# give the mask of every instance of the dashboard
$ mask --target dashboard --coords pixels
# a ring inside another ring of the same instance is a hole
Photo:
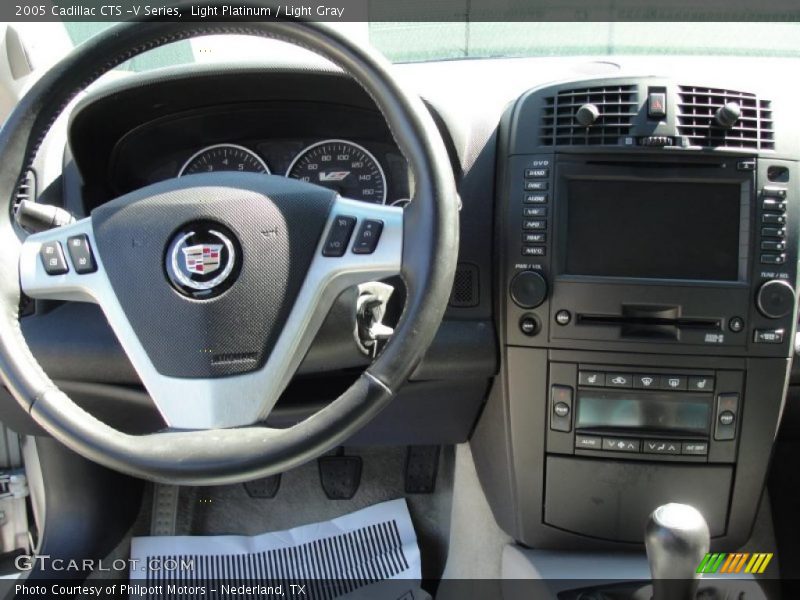
[[[753,524],[779,422],[791,409],[793,344],[797,319],[797,247],[800,242],[800,131],[794,117],[792,84],[773,80],[757,58],[621,58],[618,63],[569,59],[513,59],[396,66],[399,76],[423,96],[444,139],[461,196],[459,264],[448,309],[432,348],[395,403],[354,439],[354,443],[446,444],[470,441],[480,478],[498,523],[516,539],[535,548],[633,548],[651,507],[672,499],[700,506],[711,526],[713,547],[728,551],[744,542]],[[363,201],[400,204],[413,195],[413,174],[368,95],[339,73],[321,68],[193,67],[135,76],[92,91],[71,112],[58,201],[79,216],[113,198],[154,182],[207,170],[234,169],[307,179]],[[146,396],[102,317],[92,306],[42,305],[22,321],[26,336],[46,370],[94,411],[108,415],[114,402],[134,401],[146,409]],[[275,415],[286,424],[298,421],[336,395],[369,360],[353,344],[352,294],[336,305]],[[765,58],[791,70],[797,63]]]

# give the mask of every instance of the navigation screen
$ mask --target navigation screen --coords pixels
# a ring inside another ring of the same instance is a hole
[[[739,279],[739,263],[741,188],[739,183],[712,183],[617,180],[576,180],[567,182],[567,235],[565,273],[575,275],[645,278],[735,281]]]

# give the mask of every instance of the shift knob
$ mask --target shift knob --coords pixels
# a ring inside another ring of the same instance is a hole
[[[710,534],[706,521],[700,512],[692,506],[675,503],[659,506],[650,516],[645,531],[645,545],[653,582],[653,600],[694,600],[700,575],[696,573],[697,568],[710,547]]]

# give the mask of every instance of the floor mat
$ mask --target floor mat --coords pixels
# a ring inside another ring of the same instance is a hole
[[[130,576],[135,597],[162,596],[178,585],[205,598],[222,598],[234,595],[256,598],[283,595],[290,597],[303,584],[305,593],[298,596],[310,598],[403,597],[418,599],[426,596],[416,585],[420,578],[420,554],[415,533],[405,500],[399,499],[382,503],[327,521],[254,536],[174,536],[133,538],[131,548],[132,565]],[[276,585],[284,586],[277,595]]]

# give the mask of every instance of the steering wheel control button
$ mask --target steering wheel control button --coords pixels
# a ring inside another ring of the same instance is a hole
[[[729,330],[734,333],[738,333],[743,331],[745,325],[744,320],[740,317],[734,317],[729,320],[728,325]]]
[[[533,315],[525,315],[520,319],[519,326],[522,333],[528,336],[534,336],[539,333],[540,327],[539,322],[537,318]]]
[[[551,386],[551,404],[550,429],[556,431],[569,432],[572,428],[571,417],[573,401],[573,390],[570,386],[556,385]]]
[[[86,274],[96,272],[97,268],[88,238],[85,234],[68,238],[67,243],[68,252],[75,271],[79,274]]]
[[[166,253],[166,271],[173,286],[183,294],[196,299],[209,299],[219,295],[231,287],[239,272],[241,251],[232,233],[219,224],[209,222],[189,224],[174,234]]]
[[[360,226],[354,242],[352,252],[355,254],[370,254],[374,252],[379,241],[384,225],[382,221],[369,219],[362,222]]]
[[[335,218],[329,232],[322,251],[323,256],[330,257],[341,257],[345,253],[357,220],[355,217],[338,215]]]
[[[795,304],[795,294],[791,285],[785,281],[781,280],[773,280],[765,283],[759,288],[756,299],[759,311],[767,318],[776,319],[784,317],[790,314],[794,308]]]
[[[547,295],[547,282],[540,274],[534,271],[523,271],[515,276],[511,282],[510,287],[510,292],[512,300],[519,306],[523,308],[535,308],[543,303]]]
[[[728,441],[735,440],[736,426],[739,404],[739,395],[734,393],[727,393],[718,395],[716,410],[717,417],[715,422],[714,439],[720,441]]]
[[[557,312],[555,316],[555,320],[558,325],[565,326],[570,323],[572,318],[571,313],[567,310],[562,309]]]
[[[616,373],[609,373],[605,375],[605,387],[626,388],[632,388],[632,377],[630,374]]]
[[[41,260],[46,273],[49,275],[61,275],[69,272],[69,268],[66,262],[65,257],[60,242],[54,241],[41,244],[40,254]]]

